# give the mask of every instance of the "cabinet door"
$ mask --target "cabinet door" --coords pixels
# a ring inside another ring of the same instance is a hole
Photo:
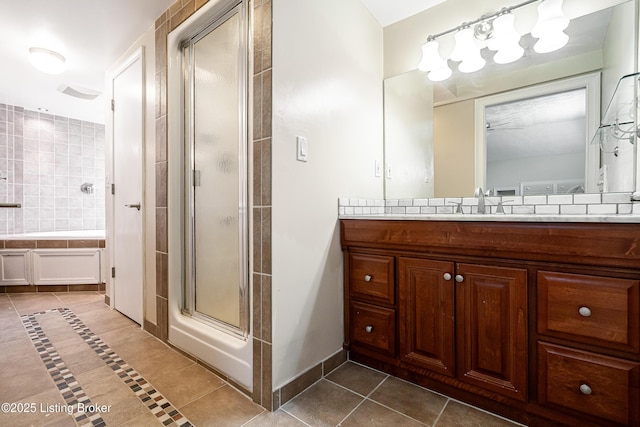
[[[403,362],[429,369],[451,377],[455,376],[454,305],[455,286],[453,281],[454,263],[421,259],[399,258],[399,290],[400,354]]]
[[[465,264],[458,264],[456,271],[456,310],[458,377],[469,383],[523,401],[527,401],[527,373],[528,365],[527,342],[527,271],[523,269],[507,268]]]

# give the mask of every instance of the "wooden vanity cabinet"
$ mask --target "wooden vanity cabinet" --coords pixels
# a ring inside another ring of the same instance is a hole
[[[342,219],[341,236],[345,259],[345,346],[352,359],[531,426],[613,426],[640,427],[640,225],[589,223],[518,223]]]
[[[407,364],[422,367],[494,392],[523,401],[527,399],[527,271],[522,269],[399,257],[399,292],[400,360]]]

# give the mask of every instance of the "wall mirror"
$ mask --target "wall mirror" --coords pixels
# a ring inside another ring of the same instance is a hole
[[[535,40],[528,34],[519,42],[525,49],[525,56],[515,63],[499,65],[490,60],[493,53],[484,48],[482,54],[487,57],[487,67],[475,73],[463,74],[455,72],[455,63],[448,61],[455,73],[450,79],[439,83],[430,82],[425,73],[415,70],[387,78],[384,82],[385,158],[385,197],[389,199],[472,196],[476,187],[491,188],[498,194],[556,194],[570,192],[635,191],[635,179],[627,180],[620,186],[603,186],[602,174],[608,154],[591,142],[620,78],[637,70],[637,0],[590,2],[584,13],[573,16],[566,32],[570,38],[569,44],[559,51],[537,55],[531,48]],[[611,176],[635,176],[638,150],[628,143],[625,161],[609,165]],[[559,103],[563,97],[563,102],[578,103],[583,110],[581,118],[535,110]],[[507,177],[508,169],[521,171],[524,163],[537,164],[535,174]],[[539,129],[554,133],[554,140],[574,140],[571,154]],[[560,163],[560,168],[544,176],[541,164]],[[562,171],[562,164],[573,158],[572,172]],[[542,97],[553,93],[559,94],[557,99]],[[537,156],[536,160],[525,160],[524,156]],[[503,181],[495,181],[497,175],[503,176]],[[518,154],[518,145],[526,149]],[[550,151],[541,152],[545,145]]]

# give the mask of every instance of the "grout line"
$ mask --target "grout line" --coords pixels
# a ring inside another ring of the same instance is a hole
[[[304,424],[306,426],[310,427],[312,426],[295,415],[287,411],[281,407],[279,410],[297,420]]]
[[[471,408],[480,412],[486,413],[488,415],[501,419],[510,423],[514,426],[523,427],[528,427],[524,424],[522,424],[510,419],[494,413],[488,411],[484,409],[480,408],[459,400],[452,398],[448,398],[448,400]]]
[[[447,400],[443,406],[442,410],[440,412],[436,418],[436,419],[434,422],[432,427],[436,427],[439,421],[443,414],[445,409],[448,405],[450,401],[450,399],[447,399]]]
[[[365,401],[369,400],[369,396],[375,392],[388,378],[388,374],[385,378],[380,381],[378,385],[371,390],[355,408],[351,411],[342,419],[338,425],[340,425],[360,407]],[[352,390],[349,390],[354,393],[356,393]],[[373,402],[376,402],[372,400],[370,400]]]

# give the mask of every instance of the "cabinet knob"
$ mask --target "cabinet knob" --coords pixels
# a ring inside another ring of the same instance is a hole
[[[455,278],[456,282],[459,283],[463,282],[464,281],[464,277],[461,275],[456,275]]]
[[[444,273],[443,278],[447,281],[451,280],[452,277],[450,273]]]
[[[592,393],[592,389],[586,384],[581,384],[579,389],[581,390],[579,391],[585,395],[589,395]]]
[[[364,279],[366,282],[370,282],[372,280],[372,276],[368,274],[364,276]]]
[[[365,331],[368,333],[371,333],[373,330],[373,326],[369,325],[365,327]]]
[[[590,317],[592,313],[591,314],[591,310],[588,307],[584,306],[583,306],[579,308],[579,314],[584,317]]]

